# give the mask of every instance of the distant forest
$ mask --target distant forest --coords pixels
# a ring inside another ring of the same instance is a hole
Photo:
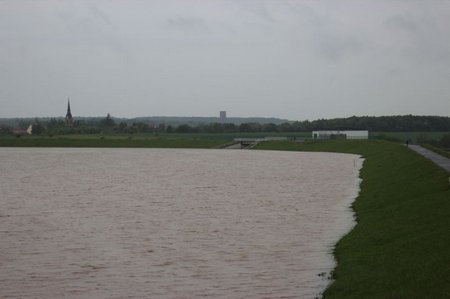
[[[105,132],[116,133],[156,133],[160,132],[171,133],[225,133],[248,132],[307,132],[315,130],[368,130],[374,132],[402,132],[413,131],[420,132],[443,131],[450,131],[450,117],[408,115],[402,116],[384,116],[376,117],[366,116],[360,117],[354,116],[347,118],[321,119],[310,121],[290,121],[273,118],[228,118],[226,123],[219,123],[219,118],[159,117],[153,117],[129,119],[114,118],[109,116],[102,118],[75,118],[73,127],[69,128],[65,124],[63,118],[32,118],[0,119],[0,133],[11,133],[14,128],[26,128],[33,123],[33,134],[52,134],[56,135],[63,134],[93,134]]]

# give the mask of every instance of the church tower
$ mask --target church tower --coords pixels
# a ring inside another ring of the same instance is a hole
[[[70,107],[70,100],[68,97],[68,102],[67,111],[65,119],[65,123],[68,127],[72,127],[73,125],[73,120]]]

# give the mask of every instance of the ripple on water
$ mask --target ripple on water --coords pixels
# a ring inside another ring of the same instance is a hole
[[[0,150],[0,205],[0,297],[23,298],[146,298],[190,298],[197,297],[226,298],[315,298],[328,283],[327,275],[334,265],[330,247],[354,224],[348,207],[358,191],[358,176],[361,160],[358,156],[342,154],[277,152],[263,151],[122,149],[4,149]]]

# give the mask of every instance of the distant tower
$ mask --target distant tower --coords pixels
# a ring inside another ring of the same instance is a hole
[[[226,111],[220,111],[220,119],[219,117],[220,123],[226,123],[227,118],[226,113]]]
[[[70,100],[68,97],[68,102],[67,111],[65,119],[65,123],[68,127],[72,127],[73,125],[73,120],[70,107]]]

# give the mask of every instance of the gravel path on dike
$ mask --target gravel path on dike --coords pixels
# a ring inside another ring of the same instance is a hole
[[[409,145],[409,148],[429,159],[433,162],[439,166],[443,168],[450,173],[450,159],[438,154],[433,152],[418,145]]]

